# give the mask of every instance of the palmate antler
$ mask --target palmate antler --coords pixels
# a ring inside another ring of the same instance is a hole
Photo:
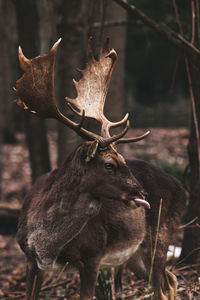
[[[73,80],[77,93],[77,97],[74,99],[66,98],[67,101],[75,106],[79,110],[78,114],[81,115],[84,109],[86,117],[92,118],[100,122],[102,127],[101,130],[101,135],[104,137],[110,137],[109,129],[112,127],[116,127],[126,122],[128,118],[128,113],[122,121],[114,123],[109,121],[104,115],[103,111],[106,97],[112,73],[116,63],[117,55],[113,49],[109,50],[108,44],[109,40],[107,39],[104,45],[102,53],[99,60],[95,60],[93,54],[92,55],[91,38],[88,43],[88,56],[89,60],[85,69],[81,72],[83,76],[78,82]]]
[[[77,92],[77,97],[74,99],[66,98],[67,104],[81,119],[79,123],[74,122],[60,112],[56,104],[54,92],[54,68],[57,49],[61,39],[59,39],[53,46],[48,54],[36,57],[32,59],[28,59],[24,56],[19,46],[19,59],[22,70],[26,73],[16,82],[16,92],[19,97],[15,102],[23,108],[44,118],[55,118],[70,127],[86,140],[97,140],[102,148],[107,147],[110,143],[134,142],[142,139],[150,133],[146,132],[144,135],[130,139],[122,139],[129,127],[128,114],[119,122],[110,122],[104,115],[103,111],[110,80],[117,58],[117,54],[113,49],[109,51],[109,40],[107,39],[99,60],[95,60],[91,48],[91,38],[88,44],[88,55],[89,59],[86,68],[80,72],[84,75],[78,82],[74,80],[75,87]],[[83,128],[84,117],[96,119],[101,125],[101,136],[94,133]],[[120,133],[111,137],[109,132],[110,128],[119,126],[126,123],[125,129]]]

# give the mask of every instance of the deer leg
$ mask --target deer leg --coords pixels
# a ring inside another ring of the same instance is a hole
[[[157,252],[155,258],[153,269],[153,287],[154,291],[155,299],[164,300],[174,300],[176,295],[177,283],[177,281],[176,276],[169,271],[165,269],[167,251],[167,247],[163,248],[159,245],[157,249]]]
[[[172,229],[166,226],[160,226],[159,231],[159,233],[153,232],[152,236],[153,242],[153,246],[152,249],[154,250],[155,245],[154,245],[156,238],[156,234],[157,236],[157,242],[154,262],[153,265],[152,276],[153,274],[152,280],[154,295],[155,300],[173,300],[175,299],[177,284],[176,276],[167,270],[166,269],[166,262],[167,256],[168,246],[171,240],[170,240],[173,235]],[[149,251],[148,256],[149,261],[153,261],[151,257],[149,257],[151,252],[150,253]],[[151,245],[152,242],[150,241],[149,241]],[[149,239],[151,238],[149,235]]]
[[[123,266],[120,266],[116,269],[115,274],[115,280],[114,282],[115,286],[115,290],[118,294],[119,293],[122,291],[122,278],[123,270]]]
[[[169,299],[173,299],[176,295],[177,287],[178,284],[176,276],[171,272],[168,270],[166,270],[166,275],[168,279],[168,283],[170,292],[170,296],[171,298]]]
[[[25,300],[37,300],[38,298],[42,282],[42,272],[37,266],[36,262],[32,260],[29,260],[27,263],[26,280],[26,293]]]
[[[84,263],[84,266],[81,268],[80,273],[80,300],[92,300],[94,295],[95,288],[97,280],[98,273],[100,264],[98,260],[98,263],[95,258]]]
[[[177,280],[175,275],[169,271],[167,270],[163,271],[165,272],[159,272],[159,274],[157,273],[154,277],[154,291],[155,299],[164,300],[174,300],[176,296],[177,284]]]
[[[177,279],[175,275],[169,271],[167,270],[165,270],[166,280],[168,287],[168,288],[164,293],[161,288],[160,291],[160,296],[161,300],[174,300],[176,295],[177,285]]]

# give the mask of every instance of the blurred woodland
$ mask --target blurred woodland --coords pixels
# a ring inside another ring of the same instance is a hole
[[[199,223],[200,211],[200,141],[199,137],[200,117],[200,0],[183,1],[179,0],[152,1],[138,0],[53,0],[0,0],[0,42],[1,46],[0,73],[0,234],[15,234],[17,218],[25,193],[38,176],[61,164],[67,156],[81,141],[72,130],[52,120],[43,120],[22,110],[13,101],[17,97],[13,89],[16,81],[22,74],[19,66],[17,53],[18,45],[22,47],[24,55],[29,58],[48,52],[54,43],[61,37],[56,63],[55,78],[55,90],[57,102],[62,112],[73,118],[71,112],[66,110],[64,98],[67,96],[73,98],[76,94],[71,80],[80,78],[77,68],[83,69],[87,59],[87,42],[89,37],[93,37],[94,54],[98,54],[106,37],[110,37],[110,46],[115,49],[118,55],[118,62],[111,81],[105,111],[106,116],[113,121],[119,120],[128,111],[132,127],[129,134],[142,134],[146,128],[151,130],[151,136],[145,140],[131,146],[124,145],[120,150],[127,157],[131,158],[135,157],[150,161],[180,179],[185,185],[188,196],[188,204],[183,222],[185,226],[178,244],[182,243],[181,259],[188,273],[180,279],[182,283],[178,299],[199,299],[200,291],[196,286],[200,273],[200,227]],[[14,292],[23,288],[24,279],[20,277],[23,267],[23,258],[14,242],[12,247],[13,235],[4,237],[0,235],[0,244],[4,260],[0,265],[0,275],[3,283],[0,287],[0,299],[20,299],[20,295]],[[140,299],[145,291],[143,286],[140,294],[129,297],[130,288],[123,299]],[[11,265],[6,269],[9,260],[14,262],[14,277],[10,276],[13,270]],[[134,285],[127,274],[125,285]],[[19,266],[14,259],[15,254],[19,259]],[[56,296],[51,299],[64,299]],[[189,288],[185,281],[190,282]],[[11,286],[12,293],[8,292]],[[8,272],[10,277],[6,279]]]

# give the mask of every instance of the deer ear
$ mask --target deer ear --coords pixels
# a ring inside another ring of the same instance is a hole
[[[97,151],[99,143],[99,141],[95,141],[97,140],[94,141],[91,143],[90,144],[87,151],[87,155],[85,161],[88,162],[93,158],[94,158],[95,155]]]

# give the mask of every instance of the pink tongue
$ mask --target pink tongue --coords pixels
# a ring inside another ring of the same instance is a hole
[[[149,209],[151,208],[150,205],[146,200],[138,198],[134,198],[136,199],[133,199],[135,203],[139,206],[143,206]]]

